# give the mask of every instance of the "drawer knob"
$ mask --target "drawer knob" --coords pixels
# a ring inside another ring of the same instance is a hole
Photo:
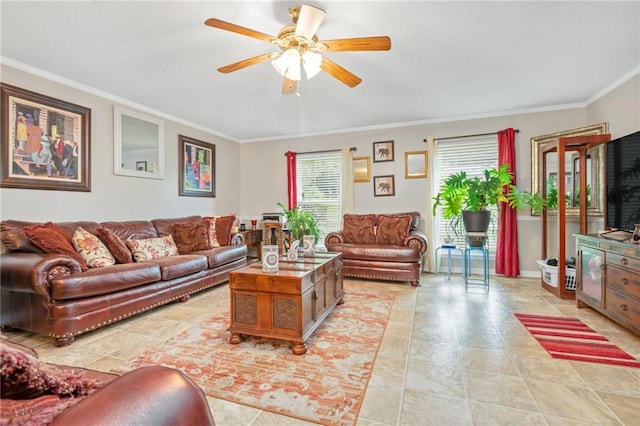
[[[622,304],[621,306],[620,304],[620,307],[622,311],[626,311],[628,310],[628,306],[626,304]]]
[[[628,280],[627,278],[623,278],[621,281],[624,286],[628,285]]]
[[[628,266],[628,259],[624,258],[623,257],[620,261],[621,264],[626,266],[627,264]]]

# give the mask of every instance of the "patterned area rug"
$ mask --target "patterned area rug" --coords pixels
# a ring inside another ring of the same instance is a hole
[[[608,341],[608,339],[593,330],[581,321],[574,318],[534,315],[515,313],[516,317],[552,357],[562,359],[632,367],[640,368],[640,363],[632,356]]]
[[[299,356],[292,354],[288,342],[266,338],[250,337],[236,346],[228,343],[229,312],[216,315],[176,336],[170,340],[145,352],[116,372],[122,373],[141,366],[160,365],[181,369],[210,396],[317,423],[337,425],[353,425],[356,420],[395,297],[393,293],[349,290],[342,305],[338,305],[307,341],[307,353]]]

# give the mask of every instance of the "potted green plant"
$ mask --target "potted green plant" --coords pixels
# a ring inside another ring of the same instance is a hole
[[[293,209],[288,209],[283,203],[276,203],[281,208],[286,220],[286,224],[287,228],[291,233],[293,240],[299,240],[302,246],[302,240],[305,235],[313,235],[317,241],[321,237],[321,232],[315,215],[311,212],[302,210],[298,207],[294,207]]]
[[[508,202],[511,208],[522,209],[529,207],[534,211],[539,212],[546,206],[546,201],[537,193],[533,194],[527,191],[520,191],[513,183],[513,175],[508,169],[508,164],[502,164],[496,168],[484,170],[482,177],[470,177],[463,171],[451,174],[444,181],[435,197],[431,213],[436,216],[439,207],[444,219],[449,220],[449,227],[458,236],[460,231],[460,222],[463,221],[465,232],[486,232],[491,222],[491,206],[497,207],[500,202]]]

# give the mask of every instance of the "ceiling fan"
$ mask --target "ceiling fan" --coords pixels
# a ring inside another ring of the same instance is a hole
[[[320,54],[328,52],[391,50],[391,39],[387,36],[364,37],[327,40],[320,41],[316,33],[326,14],[323,10],[307,5],[289,7],[289,13],[294,23],[283,27],[276,37],[248,28],[214,18],[210,18],[205,21],[205,25],[236,33],[268,42],[277,45],[281,51],[277,52],[267,53],[253,57],[218,68],[220,73],[229,73],[263,62],[271,60],[274,67],[284,78],[282,89],[282,94],[291,94],[297,91],[297,83],[301,77],[301,67],[305,70],[308,79],[312,78],[321,70],[329,74],[350,87],[355,87],[363,80],[359,77]]]

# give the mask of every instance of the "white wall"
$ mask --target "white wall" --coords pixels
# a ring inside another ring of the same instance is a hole
[[[376,212],[421,211],[424,226],[431,219],[431,169],[427,179],[404,179],[404,152],[428,149],[423,140],[429,136],[442,137],[492,132],[509,127],[520,129],[516,137],[517,165],[517,184],[524,189],[531,189],[531,137],[608,121],[613,138],[640,130],[640,76],[636,76],[585,108],[553,111],[361,131],[346,132],[329,135],[303,137],[274,141],[239,144],[170,120],[165,120],[166,177],[163,181],[113,175],[113,102],[3,65],[1,81],[92,109],[91,192],[27,190],[0,188],[0,218],[38,221],[151,219],[157,217],[172,217],[193,214],[223,214],[234,211],[244,220],[259,218],[262,213],[278,211],[277,202],[286,202],[286,165],[284,153],[289,150],[299,152],[336,149],[352,145],[358,149],[354,155],[371,157],[371,176],[394,174],[397,195],[389,197],[373,197],[373,182],[356,184],[354,210],[361,213]],[[178,133],[216,145],[216,198],[178,197]],[[535,261],[540,256],[541,220],[524,212],[519,212],[520,255],[523,274],[538,275],[539,271]],[[373,141],[395,140],[394,162],[373,163],[372,151]]]
[[[98,221],[148,219],[163,217],[176,217],[194,214],[213,215],[240,211],[240,172],[238,168],[240,149],[239,144],[169,120],[165,120],[165,179],[161,180],[113,175],[114,146],[113,137],[113,102],[109,100],[2,65],[2,82],[16,86],[48,96],[83,106],[91,109],[91,192],[60,191],[4,188],[0,189],[0,218],[36,221],[57,221],[90,220]],[[216,198],[178,196],[179,185],[178,162],[178,138],[180,134],[216,145]]]

